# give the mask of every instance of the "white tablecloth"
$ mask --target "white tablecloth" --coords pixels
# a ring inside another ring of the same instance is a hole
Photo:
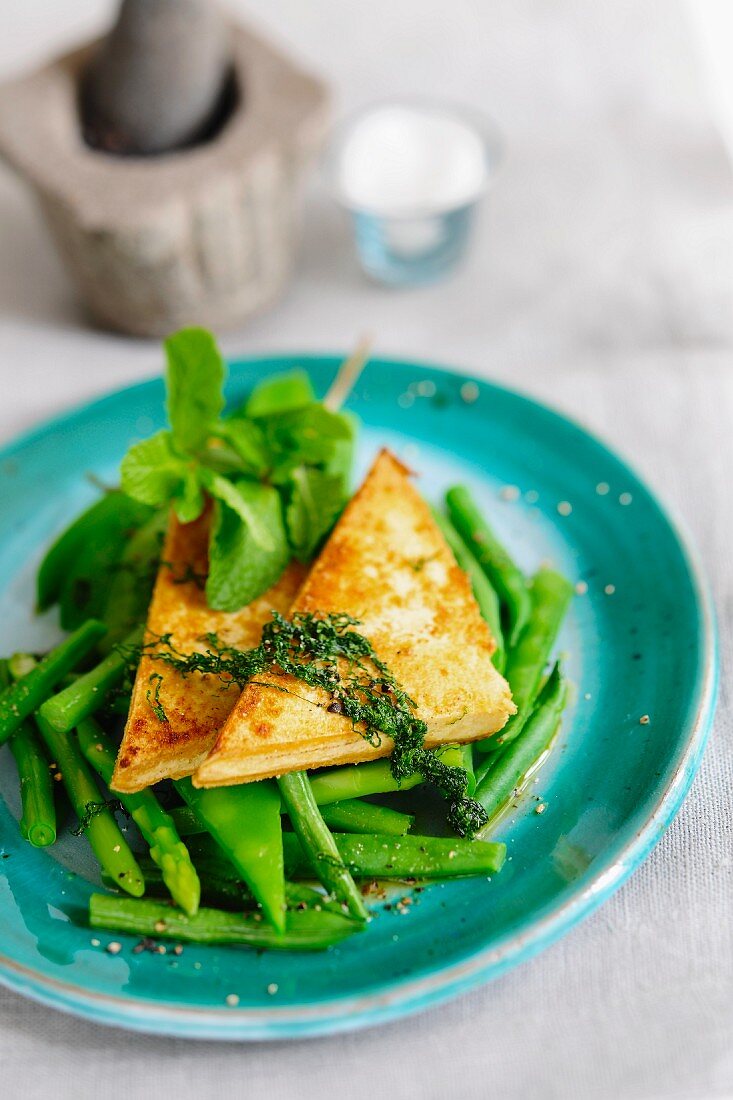
[[[346,228],[315,186],[309,199],[302,261],[288,296],[272,313],[224,340],[227,351],[344,348],[364,331],[375,333],[378,350],[452,363],[521,387],[582,419],[620,449],[682,515],[698,540],[718,603],[724,668],[731,655],[733,604],[733,354],[733,187],[722,147],[711,127],[682,10],[670,0],[376,0],[363,4],[334,0],[249,0],[240,6],[332,79],[340,110],[393,93],[424,93],[467,101],[493,112],[507,133],[510,155],[467,265],[449,284],[395,293],[365,283],[355,269]],[[729,683],[724,675],[717,724],[699,776],[680,815],[650,859],[602,909],[544,954],[483,989],[412,1019],[343,1037],[270,1046],[220,1046],[134,1036],[65,1017],[0,989],[0,1094],[3,1098],[170,1097],[426,1098],[705,1098],[733,1096],[733,880],[731,828],[733,726]],[[0,439],[69,404],[159,369],[155,346],[91,331],[84,323],[30,201],[5,171],[0,176]],[[98,26],[109,8],[103,0],[35,0],[3,6],[0,71],[8,72]]]

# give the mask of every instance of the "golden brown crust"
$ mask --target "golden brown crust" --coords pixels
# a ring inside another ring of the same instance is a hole
[[[297,596],[292,609],[319,615],[344,612],[360,621],[360,630],[418,706],[418,715],[428,723],[427,745],[470,741],[498,731],[514,711],[509,688],[490,660],[496,644],[476,605],[466,574],[458,567],[427,506],[410,481],[405,466],[384,450],[341,518]],[[291,678],[267,675],[246,686],[206,759],[194,773],[194,785],[209,786],[237,783],[293,770],[386,756],[392,749],[388,738],[377,748],[364,740],[345,717],[325,711],[326,694]]]
[[[135,791],[168,777],[177,778],[191,774],[206,756],[239,695],[239,688],[212,677],[194,675],[184,678],[176,670],[148,656],[143,656],[136,676],[130,710],[113,777],[112,788],[124,792]],[[206,649],[202,636],[215,632],[224,642],[247,650],[259,644],[261,631],[272,610],[287,611],[306,572],[296,564],[290,565],[277,584],[252,604],[234,613],[212,611],[205,602],[204,583],[208,569],[208,536],[211,516],[208,510],[197,520],[184,526],[171,516],[147,623],[147,642],[170,632],[173,646],[185,653]],[[168,722],[160,721],[153,709],[156,688]],[[160,674],[163,680],[150,679]]]

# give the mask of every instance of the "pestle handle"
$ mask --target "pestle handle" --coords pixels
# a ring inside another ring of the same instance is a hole
[[[89,144],[106,152],[133,155],[156,155],[187,147],[210,136],[231,106],[232,90],[229,28],[218,5],[208,0],[121,0],[117,21],[95,51],[82,80],[81,101],[85,138]]]

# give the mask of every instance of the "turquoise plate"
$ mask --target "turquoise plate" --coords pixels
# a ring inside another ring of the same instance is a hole
[[[49,852],[34,850],[18,837],[16,775],[6,749],[0,763],[0,980],[25,995],[103,1023],[163,1034],[230,1040],[299,1037],[375,1024],[428,1006],[496,976],[545,947],[608,897],[651,850],[673,818],[698,766],[714,706],[716,671],[714,629],[707,591],[689,549],[652,494],[606,447],[560,415],[512,391],[420,364],[379,361],[370,363],[348,404],[363,420],[360,473],[380,446],[387,444],[419,472],[422,491],[434,501],[456,480],[469,483],[498,531],[527,571],[550,559],[579,585],[561,644],[576,691],[556,751],[529,793],[499,829],[511,857],[494,881],[470,879],[426,888],[406,916],[380,906],[368,932],[325,954],[305,955],[187,946],[181,956],[131,953],[135,940],[119,935],[123,950],[113,957],[83,924],[87,899],[98,884],[83,841],[66,837]],[[31,616],[33,575],[44,546],[93,493],[85,474],[111,481],[130,441],[163,426],[163,384],[158,378],[111,395],[35,430],[0,453],[1,651],[45,646],[57,639],[56,619]],[[230,396],[237,400],[261,375],[290,367],[293,356],[237,361],[231,371]],[[337,358],[299,357],[323,392],[335,373]],[[532,812],[542,798],[546,812]]]

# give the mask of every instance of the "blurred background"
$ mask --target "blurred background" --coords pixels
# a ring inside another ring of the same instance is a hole
[[[226,350],[349,348],[361,332],[373,333],[380,351],[426,357],[518,382],[528,364],[551,375],[554,364],[607,358],[621,351],[639,354],[662,345],[728,348],[732,336],[730,175],[721,131],[733,135],[733,90],[723,45],[731,40],[731,6],[717,0],[620,0],[612,5],[584,0],[472,0],[353,4],[324,0],[306,5],[297,0],[228,0],[227,9],[252,25],[329,85],[334,120],[385,96],[424,95],[477,107],[494,118],[506,139],[506,160],[481,212],[467,260],[449,279],[424,288],[392,290],[365,280],[356,263],[351,227],[313,168],[309,174],[295,276],[274,308],[224,335]],[[32,386],[9,422],[0,411],[0,434],[5,435],[58,406],[72,384],[76,399],[157,367],[151,346],[90,329],[27,188],[8,170],[0,171],[0,372],[19,362],[44,386]],[[0,77],[11,77],[108,27],[115,11],[110,0],[37,0],[5,6],[0,46]]]

